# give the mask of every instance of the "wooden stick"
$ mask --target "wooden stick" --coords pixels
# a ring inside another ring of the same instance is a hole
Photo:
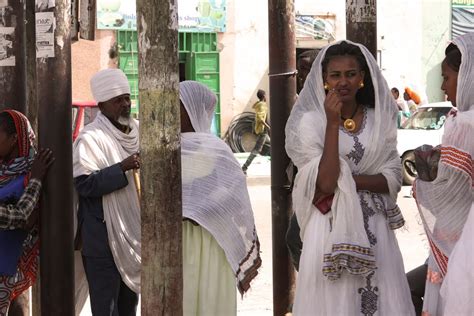
[[[138,196],[139,201],[141,197],[141,190],[140,181],[139,170],[137,169],[133,169],[134,182],[135,182],[137,194]]]

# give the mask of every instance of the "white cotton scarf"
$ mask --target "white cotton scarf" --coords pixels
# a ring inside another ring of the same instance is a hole
[[[453,113],[446,121],[441,147],[441,154],[437,177],[433,182],[427,182],[417,179],[414,185],[416,199],[434,258],[437,266],[431,268],[443,277],[447,274],[448,260],[453,249],[461,234],[474,200],[473,180],[474,172],[473,167],[474,145],[474,33],[469,33],[455,39],[453,43],[461,50],[462,60],[458,75],[456,103],[458,111]]]
[[[129,184],[122,189],[103,196],[102,201],[104,212],[104,217],[107,227],[109,243],[116,265],[124,281],[130,289],[137,293],[140,293],[141,251],[141,232],[140,205],[132,172],[125,173]],[[139,130],[138,121],[131,119],[131,132],[126,134],[117,129],[100,111],[95,120],[85,127],[74,143],[73,152],[73,177],[88,175],[118,163],[135,153],[139,151]]]
[[[224,251],[227,259],[237,279],[237,287],[242,294],[249,289],[251,280],[257,275],[261,262],[259,251],[259,243],[254,221],[253,213],[246,185],[246,180],[239,164],[228,146],[220,139],[210,133],[210,124],[216,101],[216,96],[206,87],[196,82],[186,81],[180,83],[180,98],[190,118],[196,132],[182,133],[181,140],[183,217],[193,220],[210,232]]]
[[[323,152],[326,126],[326,117],[324,108],[325,92],[323,85],[322,64],[328,45],[318,54],[304,87],[292,111],[286,126],[286,149],[289,156],[298,168],[293,195],[293,204],[301,230],[302,240],[306,233],[315,234],[320,232],[306,232],[306,227],[312,213],[318,211],[312,204],[320,160]],[[324,251],[324,275],[331,280],[338,279],[344,271],[357,275],[371,273],[376,267],[375,258],[364,228],[363,215],[352,172],[344,157],[340,157],[340,172],[331,212],[325,215],[333,224],[325,249],[313,249],[313,251]],[[360,174],[367,175],[383,174],[387,180],[390,193],[384,195],[387,208],[387,219],[392,230],[403,226],[404,221],[395,199],[401,187],[401,168],[400,159],[396,149],[396,120],[397,106],[374,58],[364,46],[346,41],[359,47],[366,59],[370,71],[367,75],[371,76],[374,85],[375,95],[374,124],[368,147],[360,164]]]

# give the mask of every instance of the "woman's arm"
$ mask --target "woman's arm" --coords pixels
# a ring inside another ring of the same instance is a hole
[[[319,165],[319,170],[317,179],[315,196],[322,194],[326,195],[333,194],[336,187],[340,171],[339,158],[339,127],[342,104],[337,94],[334,90],[330,90],[327,96],[324,104],[326,113],[327,121],[323,153]]]
[[[0,229],[10,229],[23,227],[27,222],[28,218],[36,206],[40,195],[41,187],[41,181],[37,179],[31,179],[26,187],[24,192],[19,201],[15,204],[4,205],[0,205]]]
[[[389,193],[388,183],[385,177],[381,173],[376,175],[354,175],[353,178],[356,184],[357,191],[364,190],[376,193]]]

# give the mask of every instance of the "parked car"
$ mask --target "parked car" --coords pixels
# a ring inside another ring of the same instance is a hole
[[[72,126],[73,142],[77,137],[82,128],[93,121],[98,113],[99,109],[96,102],[92,101],[73,101],[72,108]]]
[[[414,149],[424,144],[435,146],[440,144],[444,129],[443,127],[449,113],[453,108],[450,102],[438,102],[420,106],[414,114],[404,122],[398,130],[398,143],[397,147],[398,151],[401,156],[403,182],[406,184],[412,184],[416,176]]]

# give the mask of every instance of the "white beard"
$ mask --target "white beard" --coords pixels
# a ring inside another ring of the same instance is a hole
[[[118,119],[118,123],[119,123],[124,126],[130,127],[131,123],[131,117],[123,117],[121,115]]]

